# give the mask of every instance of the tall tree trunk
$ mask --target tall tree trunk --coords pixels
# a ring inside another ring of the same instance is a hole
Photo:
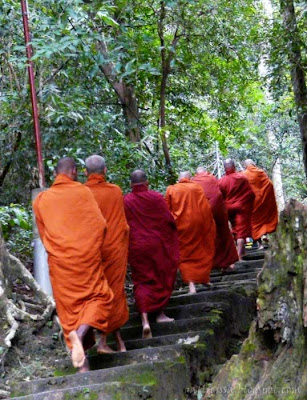
[[[301,136],[303,151],[303,156],[306,178],[307,176],[307,93],[305,75],[302,63],[301,50],[300,45],[301,47],[298,31],[294,6],[293,0],[280,0],[280,6],[283,19],[283,24],[285,32],[286,46],[291,69],[291,73],[292,83],[297,111],[298,120]]]
[[[113,88],[122,106],[126,124],[126,136],[133,142],[139,142],[141,139],[141,130],[139,114],[136,96],[135,95],[133,86],[128,86],[123,80],[119,78],[115,70],[115,65],[110,61],[100,66],[101,71],[102,71],[106,78]],[[99,43],[99,49],[105,59],[109,59],[108,51],[106,43],[103,39]]]
[[[272,173],[272,179],[274,187],[276,199],[278,210],[279,213],[284,210],[285,204],[285,199],[283,186],[282,175],[282,170],[281,161],[278,155],[273,166]],[[278,153],[278,146],[276,138],[274,132],[268,129],[267,134],[268,140],[270,147]]]
[[[166,100],[166,96],[167,80],[169,75],[171,71],[171,62],[174,56],[174,51],[179,39],[178,32],[177,28],[171,44],[172,49],[167,52],[166,47],[164,35],[164,21],[166,16],[165,3],[164,1],[160,1],[160,13],[158,23],[158,32],[160,40],[161,48],[161,73],[162,75],[160,87],[160,97],[159,120],[159,127],[161,138],[163,151],[170,178],[170,181],[172,181],[174,177],[174,172],[172,171],[171,162],[167,141],[165,129],[166,127],[166,112],[165,108]]]

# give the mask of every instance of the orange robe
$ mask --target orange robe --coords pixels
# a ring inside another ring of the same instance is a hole
[[[252,236],[254,240],[260,239],[262,235],[273,232],[275,231],[278,223],[278,213],[274,190],[272,182],[264,171],[252,165],[249,165],[244,172],[244,176],[247,178],[256,197],[255,198],[251,221],[252,227]]]
[[[202,186],[205,195],[209,201],[212,211],[216,226],[216,248],[213,266],[213,268],[226,268],[237,261],[238,261],[238,254],[235,246],[234,239],[230,231],[228,223],[228,216],[226,206],[225,206],[222,194],[219,188],[218,181],[212,173],[203,172],[193,177],[192,180]]]
[[[121,189],[116,185],[106,182],[104,176],[99,174],[91,174],[85,184],[92,192],[97,202],[102,214],[107,222],[107,231],[105,241],[103,245],[103,257],[104,273],[113,292],[114,296],[112,311],[108,323],[108,329],[106,333],[112,332],[118,329],[128,321],[129,317],[129,313],[126,296],[124,288],[127,268],[127,264],[129,237],[129,227],[125,215],[123,197]]]
[[[48,254],[48,258],[51,282],[57,311],[63,330],[67,346],[72,348],[68,336],[70,332],[77,329],[80,325],[85,324],[102,331],[106,331],[108,327],[108,321],[113,299],[113,294],[104,275],[102,264],[102,248],[106,227],[106,223],[90,190],[78,182],[73,181],[64,174],[59,174],[50,189],[39,194],[33,203],[33,207],[40,236]],[[89,349],[94,343],[93,333],[91,329],[86,336],[84,346]]]
[[[172,213],[175,220],[179,236],[180,256],[179,268],[184,282],[204,283],[208,283],[210,279],[210,273],[212,268],[215,251],[215,243],[216,229],[210,205],[204,194],[202,187],[193,181],[184,178],[174,185],[168,187],[166,193],[166,200],[169,208]]]

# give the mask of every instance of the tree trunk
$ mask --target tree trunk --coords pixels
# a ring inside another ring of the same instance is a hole
[[[171,62],[174,56],[174,51],[179,39],[178,32],[177,28],[171,45],[174,50],[167,52],[165,45],[164,32],[164,20],[166,16],[165,4],[163,0],[160,3],[160,14],[158,24],[158,32],[160,40],[161,50],[161,73],[162,75],[160,87],[160,97],[159,120],[159,127],[161,138],[163,151],[167,168],[169,173],[170,183],[174,180],[174,172],[172,171],[171,162],[167,141],[165,129],[166,127],[166,110],[165,112],[166,94],[167,80],[169,75],[171,71]]]
[[[279,214],[284,208],[285,206],[285,199],[283,186],[282,175],[282,167],[280,157],[279,159],[278,155],[273,166],[272,173],[272,180],[273,182],[276,199]],[[271,130],[267,131],[268,140],[270,147],[278,153],[278,146],[275,135]]]
[[[113,88],[122,106],[125,120],[126,124],[126,136],[133,142],[139,142],[141,139],[141,127],[138,108],[137,101],[136,96],[135,98],[134,87],[126,85],[124,81],[119,78],[115,70],[115,67],[113,63],[109,61],[100,66],[100,69],[103,73],[110,84]],[[105,41],[101,40],[99,43],[98,49],[102,54],[105,59],[109,59],[108,51],[107,46]]]
[[[285,32],[286,46],[291,69],[291,76],[293,89],[297,111],[298,120],[301,136],[303,151],[303,156],[305,172],[307,178],[307,94],[306,83],[301,54],[301,45],[299,37],[293,0],[280,0],[280,6],[283,19],[283,24]]]

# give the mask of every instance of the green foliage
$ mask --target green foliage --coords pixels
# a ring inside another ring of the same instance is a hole
[[[27,209],[21,205],[12,203],[8,206],[0,206],[0,223],[2,228],[3,236],[10,251],[15,254],[18,254],[22,261],[27,262],[28,258],[32,258],[32,249],[31,245],[32,237],[32,213]]]
[[[214,142],[218,141],[223,155],[231,153],[240,158],[248,155],[261,161],[261,165],[270,171],[276,155],[282,156],[286,173],[285,182],[287,195],[303,197],[302,186],[289,170],[301,171],[301,157],[295,155],[294,161],[290,150],[297,150],[298,131],[294,118],[293,104],[284,105],[283,100],[290,87],[289,73],[283,51],[284,44],[281,38],[280,19],[276,16],[273,28],[268,22],[258,2],[246,0],[240,2],[196,0],[164,1],[166,15],[161,19],[161,1],[155,0],[150,2],[126,0],[91,1],[73,0],[29,0],[29,11],[43,147],[47,184],[52,184],[54,166],[60,157],[67,155],[76,157],[80,168],[80,181],[84,179],[82,173],[84,159],[93,152],[106,156],[110,180],[129,191],[129,176],[132,169],[142,167],[150,174],[152,187],[164,191],[167,185],[168,171],[165,164],[158,125],[160,101],[161,73],[161,43],[158,26],[162,22],[164,29],[164,50],[172,57],[166,90],[166,133],[173,170],[194,169],[200,164],[214,166]],[[0,171],[11,162],[8,175],[3,182],[1,204],[14,202],[26,203],[29,199],[31,191],[37,184],[36,156],[34,148],[31,109],[25,72],[26,64],[20,8],[19,2],[4,0],[0,17],[0,55],[1,61],[0,106]],[[103,72],[104,66],[111,66],[110,70],[117,80],[132,88],[136,98],[142,139],[137,145],[128,141],[125,132],[127,123],[119,96],[110,83],[110,77]],[[264,78],[259,76],[258,66],[264,52],[268,56],[268,80],[275,95],[275,103],[271,107],[265,97]],[[273,125],[281,135],[280,145],[273,153],[267,143],[266,134],[268,126]],[[303,15],[299,7],[298,25],[303,27]],[[103,42],[107,50],[107,55],[100,50]],[[17,149],[15,145],[19,134],[21,139]],[[174,46],[174,35],[178,35],[178,43]]]

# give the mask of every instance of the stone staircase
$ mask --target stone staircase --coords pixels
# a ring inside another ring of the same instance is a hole
[[[55,366],[55,377],[20,383],[12,388],[12,398],[28,400],[67,400],[71,399],[108,400],[173,400],[194,399],[193,389],[210,381],[221,365],[235,353],[239,351],[241,343],[247,335],[252,320],[256,313],[256,293],[257,287],[256,276],[263,264],[264,251],[249,250],[243,261],[237,263],[235,271],[223,274],[219,271],[213,271],[211,275],[212,288],[199,285],[197,294],[191,296],[186,294],[186,290],[175,290],[165,311],[168,316],[175,318],[175,322],[159,324],[152,322],[153,339],[141,339],[142,330],[140,318],[134,306],[130,307],[130,320],[121,331],[128,352],[99,355],[93,351],[89,357],[91,372],[76,375],[74,368],[58,360]]]

